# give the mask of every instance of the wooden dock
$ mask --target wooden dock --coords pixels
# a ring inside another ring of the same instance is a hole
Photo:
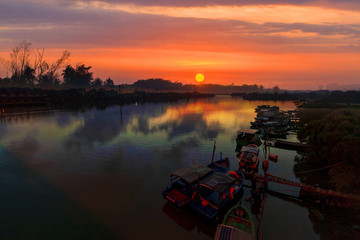
[[[277,140],[274,142],[274,146],[278,148],[280,148],[292,150],[301,150],[305,151],[308,146],[309,145],[297,142],[293,142],[281,140]]]
[[[328,190],[297,182],[292,181],[282,178],[270,174],[266,174],[265,176],[261,175],[257,175],[255,178],[261,181],[264,181],[265,186],[267,182],[274,182],[285,185],[297,187],[301,189],[301,195],[309,198],[313,200],[317,200],[320,202],[324,202],[325,204],[342,207],[360,206],[360,195],[356,195],[343,193],[331,190]],[[314,199],[314,196],[318,197]]]
[[[47,98],[46,96],[38,95],[0,95],[0,107],[5,107],[24,106],[31,106],[46,105],[47,101],[46,102]]]

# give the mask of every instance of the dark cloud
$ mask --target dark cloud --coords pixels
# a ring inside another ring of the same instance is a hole
[[[104,144],[102,143],[108,142],[120,134],[120,132],[125,130],[123,124],[121,124],[121,117],[119,113],[118,108],[110,108],[102,111],[96,110],[92,110],[83,114],[83,125],[81,126],[69,136],[64,140],[63,144],[65,148],[70,149],[75,148],[75,150],[79,150],[83,146],[93,147],[96,143]]]
[[[201,143],[197,137],[187,137],[186,139],[176,142],[172,144],[168,147],[164,147],[156,149],[155,152],[161,156],[161,158],[165,159],[171,163],[171,164],[178,163],[183,163],[181,162],[185,159],[188,152],[194,149],[198,149],[201,144]]]
[[[66,138],[63,144],[66,148],[74,148],[78,151],[81,146],[93,147],[97,143],[103,144],[110,141],[116,137],[122,132],[125,132],[128,125],[132,125],[132,130],[136,133],[148,134],[152,132],[159,131],[159,129],[150,129],[149,124],[149,118],[159,116],[164,114],[164,107],[166,109],[168,105],[166,104],[148,104],[135,106],[136,105],[132,105],[109,107],[104,110],[99,110],[93,109],[83,114],[83,124],[76,131]],[[132,119],[138,119],[138,123],[137,126],[133,126]],[[65,116],[59,124],[64,124],[63,121],[67,124]],[[71,120],[69,124],[72,124]]]
[[[265,23],[261,24],[242,21],[189,18],[181,18],[144,14],[134,14],[118,11],[112,11],[96,9],[83,10],[70,7],[63,2],[59,5],[44,3],[23,2],[20,6],[19,2],[1,2],[0,7],[0,19],[2,26],[15,27],[9,30],[0,30],[0,35],[9,42],[17,42],[23,39],[29,40],[43,47],[70,48],[125,47],[147,47],[178,48],[192,50],[208,50],[208,45],[213,45],[212,51],[251,51],[255,50],[265,52],[300,51],[304,52],[311,51],[352,51],[359,47],[356,42],[360,37],[360,25],[348,24]],[[306,33],[314,33],[314,36],[300,36],[270,35],[274,33],[285,33],[295,31]],[[319,47],[319,44],[328,43],[329,39],[323,37],[333,35],[344,35],[343,39],[336,38],[332,40],[333,47]],[[338,42],[342,48],[334,47]],[[350,38],[356,40],[349,42],[345,42]],[[312,46],[316,44],[316,48]]]
[[[100,0],[102,2],[111,3],[126,4],[130,4],[146,6],[166,6],[189,7],[207,6],[220,5],[235,5],[240,6],[245,5],[268,4],[288,4],[297,5],[312,4],[316,4],[320,1],[316,0],[240,0],[242,1],[236,0],[181,0],[183,1],[175,0]],[[329,4],[338,3],[338,0],[328,0],[326,1],[322,1],[322,4]],[[358,0],[345,0],[340,2],[343,4],[350,3],[358,3]],[[82,0],[81,2],[99,2],[99,0]],[[61,2],[68,3],[72,3],[72,0],[58,0]]]
[[[296,23],[292,23],[288,24],[284,23],[266,23],[261,25],[264,30],[262,33],[282,32],[288,32],[296,30],[306,33],[315,33],[321,35],[360,35],[360,25],[356,24],[314,24]],[[254,31],[256,33],[260,33],[262,32],[256,32],[256,27]]]
[[[165,130],[168,134],[168,138],[171,139],[181,136],[189,135],[194,134],[202,139],[215,139],[218,135],[224,131],[223,127],[218,123],[214,123],[208,126],[205,121],[202,114],[198,114],[194,113],[195,114],[188,114],[184,115],[181,119],[167,122],[159,126],[160,130]]]

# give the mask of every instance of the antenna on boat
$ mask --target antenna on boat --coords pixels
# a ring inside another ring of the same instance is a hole
[[[213,149],[212,158],[211,162],[213,162],[214,158],[215,151],[216,147],[216,140],[214,140],[214,144]]]

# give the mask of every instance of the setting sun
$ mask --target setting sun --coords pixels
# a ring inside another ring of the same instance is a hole
[[[204,80],[204,75],[200,73],[198,74],[197,74],[195,78],[197,82],[203,82]]]

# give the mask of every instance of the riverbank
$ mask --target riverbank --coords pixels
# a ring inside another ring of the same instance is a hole
[[[111,90],[102,88],[98,89],[83,89],[83,88],[63,90],[52,90],[33,88],[35,89],[23,88],[0,88],[0,107],[27,106],[36,106],[41,105],[62,107],[60,106],[105,106],[109,104],[128,104],[138,102],[172,102],[180,100],[186,100],[193,99],[214,97],[214,94],[204,94],[196,92],[179,93],[173,92],[166,92],[156,93],[152,92],[136,91],[132,93],[121,93],[112,89]]]
[[[302,142],[306,142],[309,146],[305,155],[296,160],[294,168],[297,171],[306,171],[312,169],[327,167],[322,171],[323,177],[321,178],[317,177],[317,184],[321,187],[328,186],[337,191],[353,194],[360,194],[359,188],[360,180],[360,163],[359,159],[360,153],[360,139],[359,135],[360,123],[360,110],[347,105],[333,105],[332,108],[315,108],[318,103],[313,104],[305,104],[298,114],[300,120],[297,135],[298,139]],[[302,183],[307,183],[307,181],[313,182],[310,176],[299,176]]]

